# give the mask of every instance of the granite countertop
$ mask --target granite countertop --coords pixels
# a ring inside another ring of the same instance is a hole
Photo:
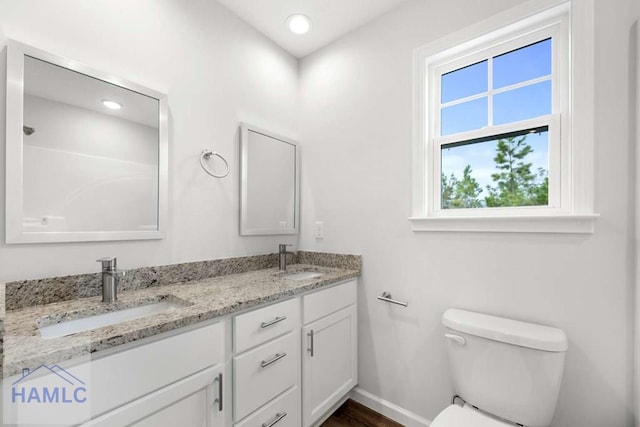
[[[359,276],[359,270],[324,267],[307,264],[289,265],[289,271],[317,271],[323,273],[321,277],[303,280],[293,280],[279,273],[276,268],[265,269],[125,292],[120,293],[115,304],[101,303],[101,297],[83,298],[7,311],[4,320],[4,376],[10,376],[19,373],[23,367],[33,367],[42,364],[53,364],[107,349],[200,322],[234,313],[263,304],[280,300]],[[186,306],[165,312],[63,337],[48,339],[42,338],[38,327],[116,310],[152,303],[160,301],[178,302]]]
[[[2,374],[2,368],[4,357],[4,327],[6,298],[5,286],[0,284],[0,378],[2,377],[1,372]]]

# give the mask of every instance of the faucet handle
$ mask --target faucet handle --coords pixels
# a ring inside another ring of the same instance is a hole
[[[117,262],[117,258],[115,257],[104,257],[97,260],[95,261],[97,262],[101,262],[102,264],[102,268],[105,269],[116,269]]]
[[[294,246],[291,244],[279,244],[279,252],[286,252],[286,248],[289,246]]]

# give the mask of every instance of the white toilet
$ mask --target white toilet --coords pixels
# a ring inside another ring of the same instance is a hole
[[[529,427],[546,427],[550,425],[554,413],[562,378],[565,355],[568,346],[566,334],[560,329],[457,309],[449,309],[444,313],[442,321],[445,326],[450,363],[456,394],[464,401],[464,405],[458,404],[460,399],[445,409],[433,420],[431,427],[512,427],[517,424]]]

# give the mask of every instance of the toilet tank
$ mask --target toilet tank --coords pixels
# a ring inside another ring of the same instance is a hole
[[[565,355],[568,345],[566,334],[560,329],[457,309],[449,309],[444,313],[442,321],[445,326],[449,358],[456,392],[465,401],[481,410],[509,421],[532,427],[546,427],[550,425],[554,413],[562,378]]]

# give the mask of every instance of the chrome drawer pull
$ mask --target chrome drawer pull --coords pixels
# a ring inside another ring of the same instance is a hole
[[[264,423],[263,422],[262,427],[272,427],[275,425],[285,417],[287,416],[287,412],[283,412],[281,413],[277,413],[274,420],[268,423]]]
[[[278,353],[271,359],[267,361],[262,360],[261,365],[262,368],[266,367],[287,356],[287,353],[285,352],[281,353]]]
[[[262,322],[261,324],[261,328],[266,328],[277,323],[287,319],[286,315],[281,317],[277,317],[273,320],[266,322]]]

